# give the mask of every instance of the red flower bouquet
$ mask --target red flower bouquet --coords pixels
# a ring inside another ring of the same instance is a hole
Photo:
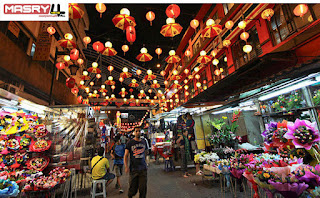
[[[39,139],[36,141],[32,141],[32,143],[30,147],[31,148],[30,150],[34,152],[42,152],[48,150],[50,147],[52,142],[49,140]]]
[[[49,162],[50,161],[48,157],[44,156],[36,156],[38,157],[34,157],[28,160],[26,163],[28,169],[34,169],[32,170],[42,171],[48,166]]]

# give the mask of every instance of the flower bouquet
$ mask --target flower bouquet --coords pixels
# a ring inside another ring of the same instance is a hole
[[[20,136],[10,136],[7,141],[6,145],[9,151],[16,151],[20,149]]]
[[[320,103],[320,90],[317,90],[314,95],[312,99],[315,106],[319,105]]]
[[[45,125],[41,124],[42,125],[38,125],[34,127],[35,131],[34,133],[36,138],[42,138],[46,136],[48,132],[46,128],[45,129]]]
[[[30,148],[31,148],[30,150],[34,152],[41,152],[45,151],[49,149],[51,145],[51,140],[38,139],[38,140],[32,142]]]
[[[16,182],[13,181],[0,179],[0,197],[15,197],[19,194],[20,190],[19,192],[19,187]]]
[[[29,150],[30,144],[31,146],[32,138],[32,137],[26,134],[25,134],[21,137],[20,142],[20,149],[25,150]]]
[[[58,167],[50,171],[49,175],[56,181],[60,184],[64,183],[68,177],[69,177],[71,173],[69,169],[67,169],[64,167]]]
[[[299,181],[302,182],[304,182],[309,185],[309,187],[313,189],[317,186],[320,186],[320,165],[316,165],[315,167],[308,165],[300,165],[294,172],[294,173]]]
[[[266,170],[259,170],[261,171],[257,171],[254,175],[254,180],[258,186],[262,188],[266,193],[268,197],[268,198],[272,198],[274,197],[275,189],[269,182],[270,179],[274,179],[275,178],[275,174],[273,172]]]
[[[289,175],[285,177],[277,176],[273,179],[270,179],[269,182],[284,198],[298,198],[309,186],[309,185],[303,182],[301,182],[297,179],[295,175],[291,174],[289,174]]]
[[[32,169],[34,170],[41,171],[43,170],[48,166],[49,162],[49,158],[46,156],[37,156],[39,157],[34,157],[28,160],[26,163],[28,169]]]
[[[7,136],[0,136],[0,154],[7,154],[8,152],[7,145],[6,147],[7,140]]]
[[[286,138],[292,140],[293,144],[294,144],[295,148],[303,148],[307,150],[317,162],[318,163],[320,163],[320,155],[317,149],[314,145],[320,141],[320,135],[318,130],[316,130],[316,123],[312,123],[306,120],[301,120],[297,119],[293,125],[289,125],[288,127],[289,131],[283,136]]]

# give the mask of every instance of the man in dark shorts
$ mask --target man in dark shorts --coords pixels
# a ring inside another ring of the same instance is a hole
[[[128,197],[131,198],[136,195],[139,189],[139,198],[144,198],[146,197],[147,189],[147,165],[145,159],[147,146],[145,140],[144,140],[140,138],[141,134],[141,129],[140,127],[136,127],[134,133],[135,137],[126,144],[124,159],[125,170],[127,174],[128,172],[129,174],[128,159],[129,154],[130,156],[130,169],[129,186]]]
[[[107,182],[106,186],[107,186],[112,182],[115,177],[115,175],[111,173],[110,172],[110,167],[108,159],[103,157],[105,150],[102,146],[98,150],[98,155],[92,158],[91,162],[92,174],[92,179],[96,180],[103,179],[107,180]]]

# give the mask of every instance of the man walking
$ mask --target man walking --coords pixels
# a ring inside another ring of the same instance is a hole
[[[146,197],[147,189],[147,165],[145,160],[146,154],[147,144],[146,146],[146,141],[140,138],[141,134],[141,128],[139,127],[135,127],[134,136],[134,138],[127,143],[125,150],[124,160],[125,170],[127,174],[129,172],[128,161],[128,157],[130,154],[130,169],[129,186],[128,197],[131,198],[139,191],[139,198],[144,198]]]

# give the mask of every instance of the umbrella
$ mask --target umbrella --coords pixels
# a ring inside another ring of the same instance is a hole
[[[177,23],[169,23],[171,24],[163,25],[160,31],[161,34],[165,37],[173,37],[181,33],[182,29],[183,29],[181,25]]]
[[[102,71],[98,68],[96,68],[90,67],[90,69],[89,67],[87,71],[92,73],[96,73],[100,74],[101,72]]]
[[[122,30],[125,30],[127,26],[134,26],[132,27],[136,26],[136,23],[134,17],[124,14],[117,14],[117,16],[116,14],[112,20],[113,24],[114,22],[115,27],[116,27]]]
[[[122,91],[118,93],[120,94],[119,95],[123,96],[121,95],[127,95],[129,93],[125,91],[124,92]]]
[[[201,31],[202,36],[207,38],[211,38],[218,35],[222,30],[222,26],[220,25],[209,25],[211,26],[206,26],[202,32]]]
[[[81,78],[83,80],[90,80],[91,78],[91,77],[83,75]]]
[[[152,83],[151,88],[159,88],[160,86],[158,83],[157,84],[153,84]]]
[[[115,81],[111,80],[106,80],[105,83],[107,85],[111,85],[109,86],[114,85],[115,85]]]
[[[117,52],[114,48],[108,48],[110,47],[106,48],[102,51],[102,55],[110,56],[114,56],[118,53]]]
[[[181,85],[177,84],[173,84],[172,88],[174,89],[178,89],[181,88]]]
[[[129,78],[133,75],[131,73],[127,72],[122,72],[121,74],[120,72],[120,77],[125,78]]]
[[[97,91],[107,93],[108,92],[107,89],[103,88],[101,88]]]
[[[153,80],[157,77],[153,74],[149,74],[145,76],[144,79],[147,80]]]
[[[138,87],[140,85],[137,83],[130,83],[129,86],[132,87]]]
[[[101,95],[97,94],[94,94],[94,93],[90,96],[87,97],[97,98]]]
[[[168,63],[177,63],[181,60],[179,56],[177,55],[171,55],[164,60]]]
[[[131,98],[127,101],[134,102],[135,100],[135,98]]]
[[[207,55],[202,55],[204,56],[200,56],[197,58],[197,62],[199,63],[206,64],[212,60],[212,58],[211,57]]]
[[[179,75],[174,75],[172,78],[172,80],[180,80],[182,77]]]
[[[136,58],[137,60],[141,62],[145,62],[150,61],[153,57],[148,53],[140,53]]]
[[[76,43],[71,40],[67,39],[62,39],[58,41],[58,43],[61,47],[68,48],[76,48],[77,47]]]
[[[139,93],[138,96],[139,98],[146,97],[146,94],[144,93]]]
[[[83,17],[84,13],[84,12],[79,6],[77,3],[69,3],[69,18],[74,19],[79,19]]]

